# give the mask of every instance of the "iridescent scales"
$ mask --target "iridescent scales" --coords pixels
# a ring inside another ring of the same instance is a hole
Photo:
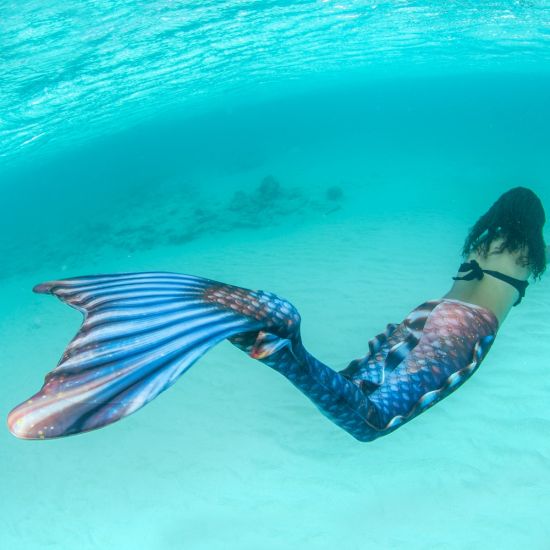
[[[300,335],[300,315],[292,304],[270,292],[250,290],[194,276],[157,272],[85,277],[51,282],[36,286],[35,291],[53,294],[85,314],[82,327],[67,347],[57,367],[47,375],[41,390],[10,413],[8,421],[11,432],[20,438],[39,439],[65,436],[102,427],[133,413],[169,387],[210,348],[225,339],[282,374],[314,403],[326,417],[361,441],[371,441],[394,430],[452,392],[472,374],[484,358],[496,334],[499,322],[488,310],[452,300],[431,300],[414,309],[400,324],[388,324],[385,331],[369,341],[369,355],[354,361],[339,374],[304,350]]]
[[[205,301],[213,303],[264,323],[266,328],[281,336],[289,336],[295,332],[300,322],[299,314],[294,306],[287,301],[270,292],[249,290],[229,285],[219,283],[205,288],[202,296]]]

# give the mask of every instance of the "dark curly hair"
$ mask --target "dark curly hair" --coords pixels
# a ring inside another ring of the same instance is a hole
[[[546,269],[546,248],[542,231],[546,220],[543,206],[537,195],[532,191],[524,187],[516,187],[502,194],[486,213],[482,215],[471,229],[465,241],[462,251],[463,257],[467,257],[473,249],[479,251],[482,255],[487,256],[492,242],[496,237],[501,237],[505,240],[494,253],[501,253],[506,250],[512,253],[526,249],[526,255],[521,257],[523,261],[522,265],[531,267],[533,278],[540,278]]]

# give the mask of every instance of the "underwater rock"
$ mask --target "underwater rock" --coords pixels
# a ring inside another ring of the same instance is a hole
[[[267,210],[273,211],[281,202],[285,194],[281,185],[277,179],[270,175],[264,177],[256,189],[249,193],[239,190],[234,193],[226,208],[227,212],[226,216],[222,220],[226,227],[233,227],[237,228],[248,227],[259,227],[266,224],[267,219],[264,212]],[[228,220],[227,214],[231,215]]]
[[[326,192],[326,199],[332,202],[336,202],[340,201],[343,197],[343,191],[341,187],[337,186],[332,186],[328,188]]]
[[[196,219],[199,220],[203,220],[208,218],[212,215],[207,211],[208,210],[199,207],[195,208],[193,213]]]
[[[229,204],[228,209],[234,212],[240,211],[244,208],[245,209],[249,207],[250,198],[244,191],[240,190],[234,193],[232,198]]]
[[[260,195],[261,199],[269,201],[271,200],[275,200],[282,195],[282,189],[280,184],[278,180],[273,177],[271,174],[263,178],[257,190],[258,194]]]
[[[129,200],[112,216],[111,211],[102,213],[102,217],[89,224],[82,224],[71,238],[82,243],[78,250],[79,260],[85,256],[88,261],[95,252],[100,259],[105,249],[117,250],[128,256],[163,245],[182,246],[202,237],[213,238],[225,232],[248,231],[297,223],[309,216],[327,215],[339,210],[344,201],[344,192],[340,186],[322,186],[314,193],[315,186],[303,181],[297,186],[292,182],[288,185],[270,173],[251,182],[250,186],[230,191],[233,194],[202,192],[200,187],[166,186],[160,189],[136,188],[136,194],[129,193]],[[52,241],[47,247],[42,244],[34,253],[10,266],[10,273],[16,272],[27,273],[39,265],[74,265],[77,261],[59,253],[65,246]],[[10,250],[9,239],[1,244],[5,250]],[[302,177],[296,174],[295,181]]]
[[[199,234],[199,232],[187,231],[182,233],[174,234],[169,234],[167,241],[168,243],[174,245],[181,245],[189,242],[195,239]]]
[[[294,214],[302,213],[306,209],[311,209],[310,199],[297,187],[285,188],[273,175],[266,175],[256,189],[248,194],[242,191],[236,191],[227,209],[239,217],[231,220],[228,225],[235,228],[252,227],[258,228],[270,225],[276,225],[284,221],[284,218]]]
[[[206,208],[195,208],[193,215],[188,221],[186,229],[189,232],[215,232],[217,227],[223,222],[221,214],[215,211],[204,209]]]

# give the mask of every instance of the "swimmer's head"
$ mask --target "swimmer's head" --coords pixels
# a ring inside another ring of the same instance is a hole
[[[523,187],[516,187],[502,194],[486,213],[480,217],[471,230],[465,241],[462,252],[465,257],[475,248],[485,255],[489,252],[492,241],[496,238],[502,238],[503,242],[498,249],[497,253],[524,251],[524,265],[529,266],[534,277],[539,279],[546,269],[546,247],[543,236],[543,229],[546,220],[544,208],[538,196],[530,189]]]

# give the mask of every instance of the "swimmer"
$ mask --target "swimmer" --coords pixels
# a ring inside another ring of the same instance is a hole
[[[428,300],[412,310],[401,323],[391,323],[369,342],[369,353],[338,372],[316,359],[304,348],[300,335],[300,316],[294,305],[270,292],[250,290],[194,276],[160,272],[89,276],[48,282],[35,287],[35,292],[52,294],[85,314],[82,327],[67,347],[57,367],[48,374],[40,391],[11,411],[8,417],[9,430],[17,437],[27,439],[50,439],[98,429],[133,413],[169,387],[207,351],[225,338],[249,355],[282,374],[317,406],[320,412],[359,441],[368,442],[388,434],[434,405],[462,385],[480,366],[511,308],[520,304],[525,295],[529,277],[541,278],[550,253],[543,240],[545,213],[539,198],[529,189],[518,187],[503,194],[473,226],[463,246],[463,260],[449,292],[439,299]]]

